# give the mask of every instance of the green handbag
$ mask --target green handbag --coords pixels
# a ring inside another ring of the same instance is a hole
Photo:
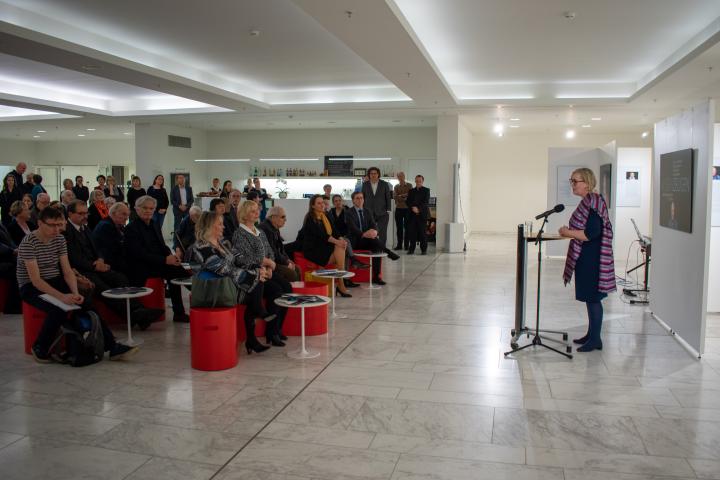
[[[190,304],[191,308],[215,308],[234,307],[237,303],[238,293],[238,289],[229,277],[222,277],[211,279],[200,279],[196,276],[193,276],[191,290],[191,300]]]

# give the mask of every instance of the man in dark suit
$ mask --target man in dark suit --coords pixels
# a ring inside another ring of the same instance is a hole
[[[421,174],[415,177],[415,187],[408,192],[407,205],[410,210],[409,215],[410,219],[409,224],[410,241],[409,244],[408,254],[414,254],[416,244],[419,240],[422,255],[426,255],[427,249],[427,242],[426,225],[429,214],[429,210],[430,190],[423,186],[424,178]]]
[[[231,242],[235,232],[239,226],[239,223],[237,215],[237,210],[241,201],[241,192],[237,189],[233,189],[229,195],[229,210],[223,215],[224,225],[223,238]]]
[[[100,295],[103,291],[114,288],[129,286],[128,277],[115,270],[99,256],[87,225],[88,219],[88,208],[83,200],[75,200],[68,207],[68,224],[64,233],[67,245],[68,257],[71,267],[86,277],[95,284],[94,294],[96,298],[106,304],[109,308],[123,318],[126,314],[126,301],[118,299],[109,299]],[[144,308],[139,299],[131,299],[130,304],[132,322],[142,329],[147,328],[153,320],[157,319],[164,314],[163,310]]]
[[[391,198],[392,200],[392,188],[388,182],[380,179],[380,170],[376,167],[370,167],[367,171],[369,180],[363,183],[362,188],[362,192],[364,196],[365,206],[373,214],[377,227],[380,241],[385,248],[387,238],[387,229],[389,221],[389,216],[392,209]]]
[[[189,209],[193,204],[194,201],[192,189],[186,182],[184,175],[180,174],[176,176],[176,184],[171,191],[171,203],[173,207],[174,221],[174,231],[178,230],[180,223],[188,214]]]
[[[76,199],[85,201],[86,203],[89,199],[89,191],[88,187],[83,185],[84,180],[83,177],[78,175],[75,179],[75,185],[72,190],[75,195]]]
[[[362,192],[353,192],[352,197],[353,207],[348,210],[345,214],[345,220],[348,230],[348,235],[353,249],[362,250],[369,250],[375,253],[380,252],[385,252],[392,261],[398,260],[399,256],[385,246],[381,241],[379,237],[378,227],[371,211],[364,207],[364,196]],[[373,261],[373,282],[382,285],[386,283],[379,278],[381,263],[380,261]]]
[[[152,219],[157,203],[153,197],[146,195],[137,199],[135,206],[138,218],[130,223],[125,230],[125,258],[128,265],[128,275],[132,285],[143,286],[148,278],[161,277],[168,281],[177,278],[190,277],[190,273],[183,268],[180,261],[165,243],[159,228]],[[174,314],[173,321],[178,322],[189,323],[189,318],[185,312],[181,294],[180,286],[167,282]]]
[[[98,253],[98,257],[103,259],[105,263],[113,265],[115,270],[126,273],[127,266],[124,257],[124,239],[125,235],[124,231],[130,214],[128,206],[121,202],[117,202],[110,207],[108,217],[100,222],[95,228],[92,233],[92,239]]]
[[[15,170],[12,171],[8,174],[12,175],[15,181],[15,186],[21,190],[23,194],[26,193],[31,193],[29,192],[25,192],[23,186],[23,176],[28,166],[23,162],[19,162],[16,166]]]

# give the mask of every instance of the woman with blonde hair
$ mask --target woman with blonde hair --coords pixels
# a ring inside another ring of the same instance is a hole
[[[223,216],[213,212],[203,212],[196,223],[195,228],[196,243],[189,249],[192,260],[200,264],[200,269],[197,275],[201,279],[210,279],[229,276],[239,292],[238,303],[247,303],[245,314],[246,338],[246,349],[249,355],[252,351],[258,353],[270,348],[259,343],[255,335],[254,319],[256,315],[268,317],[262,306],[263,283],[269,278],[270,272],[262,266],[245,267],[238,254],[233,251],[229,242],[223,239],[224,222]]]
[[[88,209],[88,226],[92,231],[98,223],[109,216],[108,207],[105,202],[105,195],[103,191],[99,189],[94,189],[90,194],[90,205]]]
[[[233,251],[237,254],[247,268],[258,265],[267,268],[271,273],[276,267],[273,251],[264,232],[255,226],[260,214],[260,208],[255,201],[246,200],[239,206],[237,215],[239,225],[233,236]],[[275,304],[276,299],[286,293],[292,293],[292,287],[289,282],[279,275],[272,275],[263,286],[263,298],[265,298],[267,311],[276,318],[267,323],[266,330],[267,342],[274,346],[284,346],[285,337],[280,331],[288,308],[281,307]]]
[[[603,314],[602,299],[616,289],[614,263],[612,247],[613,232],[605,199],[595,191],[597,181],[591,169],[579,168],[572,173],[570,180],[573,194],[583,198],[570,218],[569,226],[563,226],[558,230],[561,236],[571,239],[569,247],[563,276],[565,284],[569,283],[574,273],[575,277],[575,292],[576,300],[586,303],[589,325],[586,335],[572,342],[583,345],[576,350],[580,352],[589,352],[596,349],[602,350],[601,334]]]

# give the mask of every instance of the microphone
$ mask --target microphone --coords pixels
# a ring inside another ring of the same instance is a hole
[[[542,219],[547,217],[554,213],[558,213],[563,211],[566,207],[562,204],[559,204],[555,206],[555,207],[540,214],[535,217],[536,220]]]

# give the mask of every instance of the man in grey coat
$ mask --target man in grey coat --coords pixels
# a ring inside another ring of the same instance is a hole
[[[381,243],[385,248],[387,239],[387,229],[389,221],[389,216],[392,209],[391,201],[392,197],[392,186],[387,182],[380,179],[380,171],[378,167],[370,167],[367,171],[369,180],[363,183],[362,188],[362,192],[364,196],[364,206],[372,213],[378,228],[378,232]]]

